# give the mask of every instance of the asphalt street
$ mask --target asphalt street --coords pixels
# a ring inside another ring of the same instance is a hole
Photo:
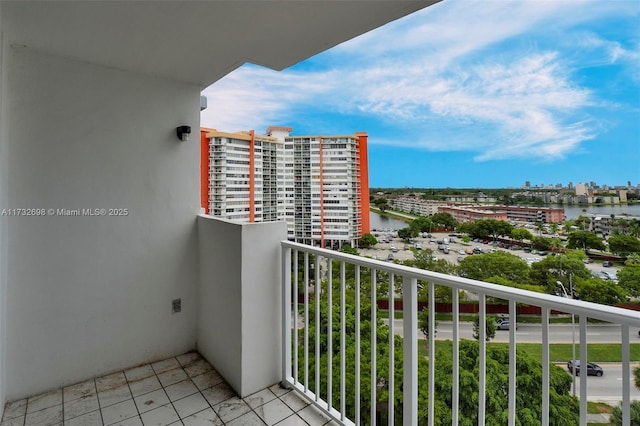
[[[589,343],[621,343],[622,339],[621,334],[621,326],[610,324],[589,324],[587,327],[587,339]],[[542,343],[542,333],[540,324],[518,324],[516,336],[516,341],[523,343]],[[574,330],[571,324],[549,324],[549,337],[550,343],[572,343]],[[449,321],[439,321],[437,328],[436,339],[441,340],[452,340],[453,336],[453,323]],[[460,328],[459,333],[461,338],[468,339],[473,339],[473,325],[469,322],[460,322]],[[497,330],[493,342],[509,342],[509,330]],[[394,323],[395,333],[399,335],[403,333],[403,319],[396,319]],[[630,329],[630,343],[640,343],[640,338],[636,329]],[[578,325],[576,321],[575,332],[576,343],[579,343],[579,334]],[[423,333],[419,332],[419,338],[424,338]],[[382,320],[387,323],[387,319]]]
[[[605,374],[601,377],[587,376],[587,395],[590,401],[599,401],[614,404],[622,400],[622,363],[599,363]],[[621,343],[621,327],[617,325],[605,324],[589,324],[587,328],[587,338],[589,343]],[[542,343],[541,324],[519,324],[516,333],[516,341],[523,343]],[[572,343],[573,327],[569,324],[550,324],[549,329],[550,343]],[[440,321],[437,327],[436,340],[453,340],[453,322]],[[468,322],[461,322],[459,333],[461,339],[473,339],[473,325]],[[491,342],[509,342],[509,330],[496,330],[496,336]],[[394,324],[395,334],[402,335],[403,331],[403,319],[395,319]],[[640,400],[640,391],[633,386],[633,376],[631,373],[631,399]],[[640,342],[637,330],[630,330],[630,343]],[[575,382],[576,392],[579,396],[579,389],[581,377],[577,377]],[[577,343],[579,343],[579,335],[576,324],[575,334]],[[418,339],[426,339],[423,333],[418,331]],[[556,364],[566,369],[566,362]],[[632,363],[631,371],[640,364]],[[388,320],[384,318],[383,323],[388,324]]]

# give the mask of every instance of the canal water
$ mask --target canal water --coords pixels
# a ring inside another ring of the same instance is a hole
[[[385,217],[379,214],[374,212],[370,212],[370,222],[371,230],[397,230],[408,227],[408,223],[402,221],[397,219]]]
[[[548,206],[551,207],[557,207],[564,208],[566,219],[574,219],[583,214],[593,214],[601,216],[609,216],[613,214],[617,217],[627,214],[631,215],[640,216],[640,204],[633,204],[629,205],[605,205],[603,206],[597,205],[567,206],[568,205],[561,206]]]

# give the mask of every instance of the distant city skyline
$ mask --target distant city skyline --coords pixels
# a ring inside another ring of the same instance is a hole
[[[254,65],[245,65],[202,92],[209,98],[209,108],[202,113],[202,125],[226,131],[254,129],[262,134],[269,125],[293,127],[292,135],[323,134],[351,134],[359,130],[369,133],[369,174],[371,187],[433,187],[480,188],[521,187],[526,180],[538,185],[596,182],[600,185],[619,186],[640,181],[640,32],[637,23],[640,16],[640,1],[536,1],[470,2],[447,0],[338,46],[279,73]]]

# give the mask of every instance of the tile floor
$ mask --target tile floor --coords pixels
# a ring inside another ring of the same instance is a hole
[[[119,425],[123,426],[152,425],[160,426],[171,425],[197,426],[202,425],[227,425],[232,426],[249,425],[312,426],[329,424],[336,426],[327,416],[296,393],[275,385],[242,399],[238,397],[211,365],[196,352],[190,352],[177,357],[137,367],[6,404],[1,426],[67,426]]]

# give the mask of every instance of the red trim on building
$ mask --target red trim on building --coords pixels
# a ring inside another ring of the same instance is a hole
[[[209,139],[207,138],[207,134],[211,129],[202,128],[200,131],[200,200],[201,208],[205,209],[206,214],[209,214],[209,143]]]
[[[368,170],[368,134],[365,132],[354,132],[358,139],[358,158],[359,174],[360,172],[358,194],[361,216],[361,236],[371,231],[370,224],[370,204],[369,193]]]

